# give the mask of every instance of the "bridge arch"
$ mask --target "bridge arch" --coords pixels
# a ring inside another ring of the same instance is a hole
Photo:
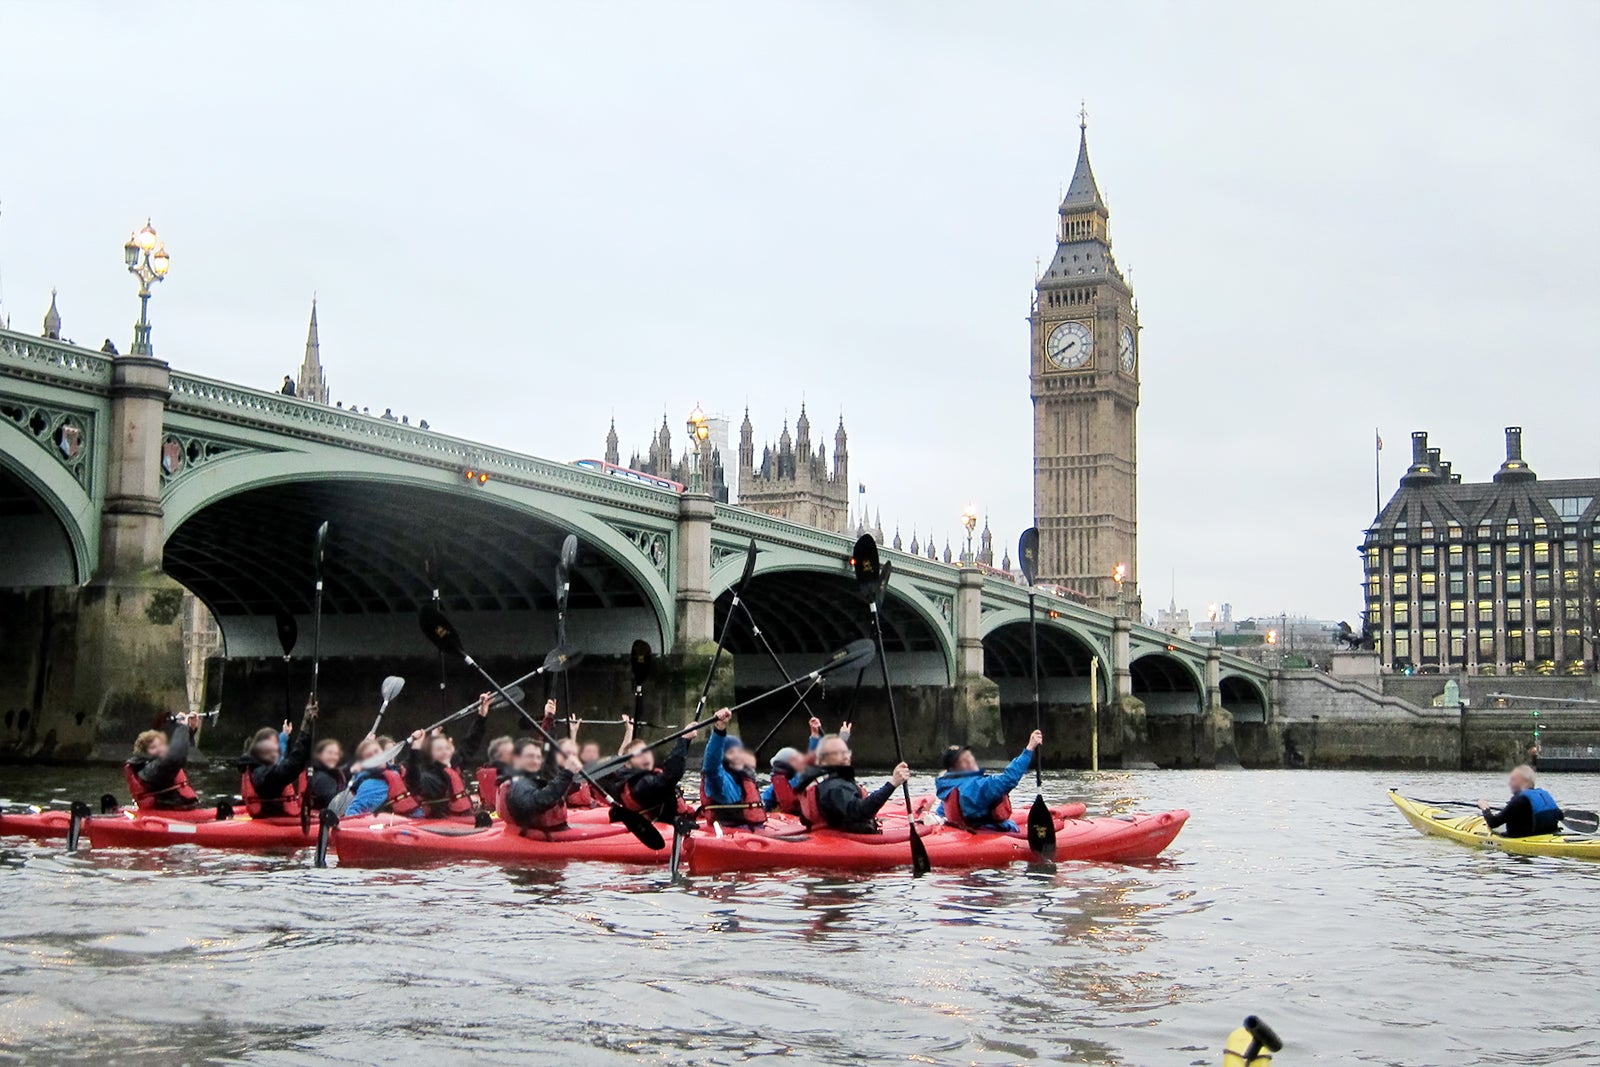
[[[99,508],[65,467],[42,454],[39,443],[6,419],[0,419],[0,542],[8,546],[0,565],[0,587],[38,587],[79,585],[95,573]]]
[[[1230,712],[1235,723],[1254,722],[1266,722],[1268,702],[1265,692],[1255,680],[1242,675],[1222,675],[1220,682],[1220,697],[1222,706]]]
[[[464,486],[452,472],[432,472],[378,457],[358,457],[358,467],[330,471],[315,453],[279,452],[228,458],[202,466],[170,489],[165,502],[168,535],[164,569],[208,604],[223,628],[229,657],[278,655],[274,614],[281,610],[297,617],[303,634],[311,609],[313,544],[317,524],[331,522],[324,599],[323,649],[327,655],[354,655],[418,641],[414,613],[431,595],[429,556],[435,557],[442,604],[476,653],[524,653],[554,644],[554,575],[561,541],[571,532],[581,541],[569,606],[569,641],[590,652],[621,653],[639,636],[659,649],[670,644],[674,600],[662,574],[629,536],[572,499],[509,483]]]
[[[1091,659],[1099,657],[1099,693],[1103,701],[1111,691],[1111,664],[1104,648],[1089,631],[1064,618],[1051,619],[1043,612],[1037,619],[1039,640],[1041,695],[1046,704],[1089,704]],[[1002,705],[1021,698],[1031,702],[1031,650],[1026,609],[1009,608],[986,613],[981,621],[984,650],[984,674],[1000,686]]]
[[[1150,652],[1132,659],[1130,666],[1132,695],[1144,704],[1147,715],[1151,717],[1190,715],[1200,715],[1205,709],[1205,685],[1203,677],[1185,659],[1163,652]]]
[[[755,571],[743,599],[790,674],[816,666],[831,651],[871,633],[868,611],[858,592],[855,579],[841,561],[830,563],[826,557],[785,547],[759,547]],[[955,677],[954,646],[949,627],[939,609],[905,580],[892,575],[883,608],[885,644],[895,685],[948,685]],[[734,621],[726,646],[736,656],[742,656],[738,670],[740,686],[781,680],[743,618]],[[732,608],[731,588],[743,571],[744,553],[730,553],[712,571],[711,591],[715,600],[715,623],[719,633]],[[874,685],[874,672],[869,672],[863,684]]]

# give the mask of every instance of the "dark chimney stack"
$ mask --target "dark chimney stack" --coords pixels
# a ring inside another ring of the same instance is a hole
[[[1412,432],[1412,464],[1400,481],[1403,486],[1429,484],[1437,481],[1437,470],[1436,463],[1440,450],[1428,448],[1428,434],[1424,431]]]
[[[1506,456],[1505,461],[1494,477],[1494,482],[1527,481],[1536,480],[1536,475],[1524,462],[1522,454],[1521,427],[1513,426],[1505,428]]]

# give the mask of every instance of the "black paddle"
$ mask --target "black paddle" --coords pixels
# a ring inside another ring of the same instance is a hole
[[[1023,532],[1019,540],[1019,562],[1027,585],[1033,694],[1036,730],[1042,731],[1042,710],[1040,690],[1038,640],[1034,582],[1036,577],[1039,545],[1039,529],[1031,527]],[[1054,860],[1056,852],[1056,833],[1053,817],[1042,795],[1042,749],[1035,749],[1033,756],[1037,795],[1030,809],[1027,823],[1028,841],[1034,852],[1047,860]]]
[[[644,709],[644,684],[651,675],[653,668],[653,652],[649,643],[641,638],[633,642],[630,654],[630,659],[634,689],[634,705],[633,724],[636,729],[645,724],[641,722]]]
[[[325,520],[316,531],[314,562],[315,584],[313,608],[313,657],[310,705],[317,708],[320,665],[321,608],[324,588],[323,571],[326,541],[330,524]],[[301,828],[303,834],[309,834],[311,799],[308,788],[301,800]],[[312,717],[306,725],[308,745],[314,745],[316,718]]]
[[[459,634],[445,616],[430,604],[423,607],[419,615],[419,624],[425,636],[440,649],[460,658],[466,665],[477,671],[483,679],[528,721],[552,749],[558,748],[558,742],[544,729],[543,724],[505,690],[464,648]],[[612,793],[585,770],[580,770],[580,776],[611,802],[610,821],[620,823],[650,849],[658,851],[666,847],[664,839],[654,825],[640,814],[623,807]]]
[[[716,649],[702,691],[695,707],[694,717],[697,721],[704,711],[714,676],[736,613],[731,609],[719,633]],[[741,576],[732,588],[732,594],[736,602],[745,585],[749,582],[755,567],[757,555],[757,547],[753,539],[748,546],[744,568]]]
[[[571,570],[576,560],[578,541],[575,535],[568,534],[564,539],[560,550],[556,572],[556,590],[557,612],[556,641],[558,646],[566,645],[566,615],[571,583]],[[562,679],[563,691],[563,704],[571,714],[572,709],[570,691],[570,675],[563,673]],[[553,678],[547,678],[546,699],[550,697],[550,684]]]
[[[806,683],[813,685],[823,676],[834,671],[853,668],[860,669],[877,654],[873,642],[867,639],[859,639],[836,651],[825,664],[798,678],[732,706],[729,710],[735,713],[777,694]],[[644,749],[654,749],[677,740],[681,736],[704,728],[715,722],[714,715],[674,729],[669,735],[646,744]],[[585,774],[601,774],[632,759],[636,752],[605,758],[585,768]]]
[[[436,542],[430,541],[427,555],[424,560],[424,570],[429,582],[432,604],[442,611],[441,594],[442,581],[438,561],[440,555]],[[446,659],[443,652],[439,651],[439,680],[438,691],[441,711],[445,706],[448,698],[446,691],[447,685]]]
[[[1588,810],[1563,808],[1561,821],[1573,832],[1589,834],[1600,832],[1600,813]],[[1440,807],[1466,807],[1478,809],[1478,802],[1463,800],[1433,800],[1410,797],[1405,798],[1415,803]],[[1397,790],[1390,790],[1401,796],[1405,796]]]
[[[297,641],[297,624],[293,616],[281,609],[276,613],[276,624],[278,636],[283,655],[283,684],[285,700],[285,720],[292,718],[293,712],[293,699],[290,666],[291,653]]]
[[[69,825],[66,846],[67,852],[76,852],[84,821],[93,816],[93,811],[85,801],[75,801],[71,803]]]
[[[853,560],[859,589],[869,606],[876,651],[888,705],[897,762],[904,763],[903,749],[887,661],[881,618],[881,605],[887,591],[888,567],[881,567],[877,545],[871,534],[863,534],[854,547]],[[907,813],[913,877],[918,877],[931,871],[931,862],[925,846],[917,832],[908,783],[901,783]]]

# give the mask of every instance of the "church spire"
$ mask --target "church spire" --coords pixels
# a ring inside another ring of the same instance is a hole
[[[614,415],[611,420],[609,429],[605,441],[605,462],[620,466],[619,438],[616,429]]]
[[[295,394],[299,399],[324,404],[328,403],[328,391],[320,361],[320,347],[317,314],[317,303],[314,295],[312,303],[303,363],[299,371]]]

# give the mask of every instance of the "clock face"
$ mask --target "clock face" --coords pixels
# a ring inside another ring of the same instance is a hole
[[[1121,329],[1119,339],[1119,356],[1121,368],[1125,373],[1133,373],[1136,363],[1136,345],[1134,332],[1131,327],[1124,325]]]
[[[1093,336],[1089,328],[1081,322],[1069,321],[1058,324],[1048,335],[1046,347],[1047,357],[1054,366],[1063,369],[1079,369],[1089,364],[1093,354]]]

